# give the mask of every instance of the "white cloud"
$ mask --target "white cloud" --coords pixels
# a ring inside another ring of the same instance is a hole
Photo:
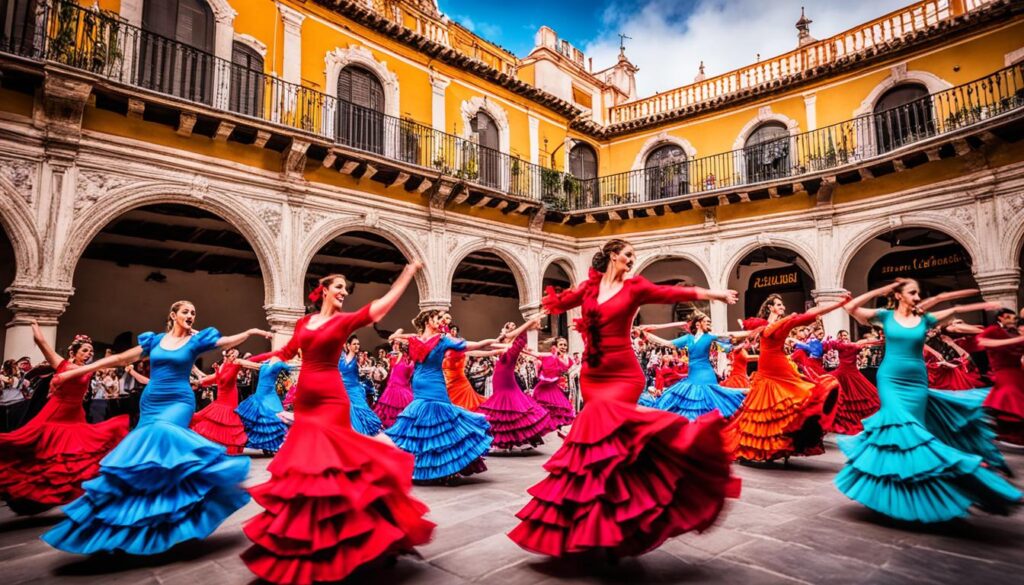
[[[797,32],[794,26],[799,17],[801,4],[808,6],[808,18],[812,19],[811,34],[816,38],[825,38],[909,4],[908,0],[876,0],[852,3],[847,0],[820,0],[813,2],[802,0],[697,0],[692,3],[675,0],[621,1],[610,4],[603,13],[603,29],[596,38],[585,45],[584,52],[594,60],[596,70],[615,64],[619,49],[619,32],[633,38],[626,41],[626,56],[641,69],[637,75],[638,93],[643,97],[691,83],[703,59],[708,78],[755,62],[758,52],[763,60],[796,48]]]
[[[494,42],[501,37],[501,27],[497,25],[486,22],[477,22],[468,16],[460,15],[450,17],[467,29],[485,39]]]

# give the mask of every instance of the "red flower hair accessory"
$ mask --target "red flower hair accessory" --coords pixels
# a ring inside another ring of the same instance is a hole
[[[319,285],[311,291],[308,297],[311,302],[315,304],[321,300],[325,288],[321,285]]]
[[[743,320],[742,325],[744,330],[748,331],[752,331],[757,329],[768,325],[768,321],[762,318],[754,317]]]
[[[79,343],[92,344],[92,340],[88,335],[82,334],[76,334],[73,339],[73,343]]]

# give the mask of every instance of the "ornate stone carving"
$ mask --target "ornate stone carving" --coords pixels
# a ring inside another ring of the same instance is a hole
[[[379,213],[375,210],[369,210],[364,216],[364,223],[367,227],[378,228],[380,225],[380,217]]]
[[[121,176],[93,171],[84,171],[79,174],[78,187],[75,195],[74,208],[76,212],[89,206],[98,201],[111,191],[127,184],[128,180]]]
[[[0,172],[11,184],[14,188],[28,203],[32,203],[37,167],[36,163],[27,161],[8,159],[0,160]]]
[[[1019,193],[1009,196],[1003,198],[1005,208],[1007,212],[1006,215],[1011,216],[1016,214],[1024,210],[1024,194]]]
[[[975,228],[975,215],[972,210],[965,206],[961,206],[951,210],[951,214],[955,221],[967,229],[973,231]]]
[[[201,199],[207,196],[210,191],[210,181],[203,175],[196,174],[192,179],[190,187],[191,193],[194,197]]]
[[[459,238],[453,234],[450,233],[446,235],[446,245],[447,251],[449,255],[455,251],[459,244]]]
[[[282,222],[282,213],[281,206],[277,204],[263,202],[257,204],[251,207],[255,213],[268,227],[272,233],[276,236],[280,234]]]
[[[302,226],[304,233],[308,234],[312,232],[315,227],[328,219],[326,214],[305,207],[302,212]]]

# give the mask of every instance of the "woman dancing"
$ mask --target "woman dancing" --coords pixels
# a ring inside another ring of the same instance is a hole
[[[881,340],[863,340],[851,343],[848,331],[839,331],[837,339],[828,340],[824,344],[825,351],[836,350],[839,360],[839,366],[830,373],[839,383],[840,393],[839,406],[835,415],[831,430],[837,433],[847,435],[857,434],[863,430],[862,420],[876,413],[880,405],[877,388],[861,373],[857,365],[858,357],[864,348],[882,344]]]
[[[399,414],[413,401],[413,394],[411,386],[414,365],[408,355],[406,344],[395,339],[393,334],[393,342],[396,347],[397,354],[392,361],[391,369],[383,392],[374,407],[374,411],[380,419],[383,429],[391,428]],[[395,334],[401,335],[402,330],[400,328]]]
[[[82,405],[84,395],[89,389],[91,374],[68,376],[65,382],[51,385],[51,396],[41,411],[24,426],[12,432],[0,434],[0,496],[17,515],[35,514],[72,501],[83,493],[82,483],[98,475],[100,460],[123,439],[130,429],[128,415],[117,416],[98,424],[88,424]],[[87,336],[77,334],[67,350],[66,357],[62,357],[48,344],[36,321],[32,319],[33,340],[48,362],[58,374],[68,372],[75,373],[93,357],[93,345]]]
[[[412,380],[414,399],[398,417],[394,425],[384,431],[398,447],[414,456],[416,462],[411,478],[417,482],[448,484],[460,475],[465,476],[487,471],[482,458],[487,452],[492,442],[487,421],[484,416],[453,405],[448,394],[442,369],[442,361],[449,350],[466,351],[490,348],[497,340],[491,339],[475,342],[452,338],[441,332],[444,312],[439,310],[425,310],[412,321],[420,335],[402,336],[408,339],[410,356],[416,365]]]
[[[237,406],[236,412],[242,421],[248,438],[245,446],[252,449],[257,449],[268,455],[275,453],[279,450],[285,438],[287,426],[278,415],[283,412],[283,405],[276,391],[277,379],[282,372],[291,372],[291,365],[274,357],[259,366],[256,391]],[[262,361],[260,356],[254,356],[251,361]]]
[[[452,350],[446,353],[442,366],[448,394],[452,404],[476,413],[486,399],[475,391],[466,374],[467,357],[490,357],[498,354],[488,352]],[[457,326],[452,329],[457,332]]]
[[[711,348],[714,343],[724,344],[727,349],[731,347],[728,343],[728,335],[719,335],[711,333],[711,318],[699,311],[694,311],[687,326],[690,333],[669,341],[647,332],[648,339],[660,345],[673,347],[686,350],[689,356],[689,369],[687,377],[667,388],[655,404],[656,408],[680,415],[692,421],[703,415],[717,410],[722,417],[728,418],[740,407],[744,398],[744,391],[720,386],[710,359]],[[745,337],[750,334],[744,333],[734,335]]]
[[[543,436],[556,429],[546,410],[523,392],[515,376],[515,368],[520,355],[525,351],[527,331],[539,329],[541,320],[539,316],[516,328],[514,323],[507,323],[502,330],[502,339],[512,339],[511,345],[499,358],[493,374],[493,394],[480,406],[480,411],[487,419],[494,439],[493,446],[507,451],[523,446],[535,447],[543,444]]]
[[[147,355],[150,359],[151,375],[140,402],[139,424],[101,462],[99,476],[84,485],[84,495],[63,508],[68,518],[43,535],[44,541],[61,550],[80,554],[119,551],[137,555],[158,554],[185,540],[207,538],[225,518],[248,502],[250,497],[238,486],[247,476],[250,459],[227,456],[224,448],[188,429],[195,409],[195,398],[189,383],[189,373],[197,356],[215,348],[234,348],[255,334],[271,339],[270,333],[255,328],[232,336],[222,336],[214,327],[193,331],[197,309],[188,301],[177,301],[170,307],[166,333],[147,332],[139,335],[139,346],[55,377],[56,384],[107,367],[129,364]]]
[[[359,358],[360,342],[356,335],[351,335],[345,345],[345,351],[340,358],[337,365],[349,400],[351,411],[350,417],[352,428],[359,433],[369,436],[374,436],[380,433],[382,429],[382,422],[368,404],[366,397],[366,390],[359,377]]]
[[[949,359],[942,352],[929,345],[927,341],[923,348],[928,374],[929,388],[943,390],[969,390],[985,387],[980,378],[971,368],[971,359],[969,353],[942,333],[938,327],[929,331],[930,340],[941,349],[946,349],[957,357]]]
[[[986,350],[991,370],[989,374],[993,382],[993,387],[983,405],[995,416],[1000,440],[1019,446],[1024,446],[1024,361],[1024,337],[1018,329],[1016,315],[1011,309],[1003,308],[996,313],[996,322],[983,330],[976,338],[978,346]]]
[[[751,384],[750,379],[747,373],[747,369],[749,361],[758,361],[758,355],[751,355],[747,350],[750,346],[750,340],[748,339],[741,344],[733,347],[729,354],[730,370],[728,376],[720,382],[720,385],[727,388],[734,388],[749,389]]]
[[[989,309],[991,305],[984,303],[957,306],[932,313],[922,312],[929,303],[920,299],[920,288],[915,280],[901,279],[889,285],[866,293],[849,302],[847,311],[861,323],[881,326],[885,333],[885,353],[877,378],[881,404],[879,412],[864,422],[864,432],[839,443],[849,460],[835,479],[836,486],[850,498],[878,512],[899,520],[925,523],[946,521],[967,515],[970,507],[976,505],[989,512],[1004,513],[1022,497],[1020,492],[989,468],[1007,468],[993,441],[994,435],[987,425],[982,407],[983,394],[974,392],[946,393],[929,390],[922,350],[928,329],[957,312]],[[891,309],[867,309],[862,306],[870,300],[889,294]]]
[[[823,437],[826,429],[831,427],[838,399],[838,383],[833,377],[825,375],[812,382],[800,374],[791,360],[785,355],[784,346],[789,333],[794,327],[814,322],[818,317],[841,307],[844,302],[813,308],[802,314],[795,314],[785,317],[786,308],[778,294],[771,294],[763,303],[756,318],[745,321],[745,328],[749,330],[761,329],[759,362],[757,371],[751,379],[750,391],[732,423],[732,429],[738,433],[737,459],[750,462],[769,462],[781,458],[788,461],[788,457],[817,455],[824,452]]]
[[[704,530],[718,517],[726,498],[739,496],[739,480],[730,475],[730,453],[724,437],[725,422],[718,414],[709,414],[693,422],[667,412],[637,407],[636,403],[646,381],[631,345],[630,324],[640,306],[652,303],[668,304],[698,299],[736,302],[735,291],[710,291],[700,288],[655,285],[641,276],[627,277],[635,261],[634,249],[627,241],[610,239],[594,257],[589,279],[578,287],[555,295],[550,289],[542,304],[552,315],[582,306],[582,318],[574,323],[586,342],[580,383],[586,403],[562,446],[544,466],[550,475],[528,490],[534,498],[517,515],[521,522],[508,534],[513,541],[529,551],[557,557],[591,551],[616,557],[641,554],[660,546],[666,539],[691,530]]]
[[[359,567],[379,557],[403,551],[428,541],[435,525],[423,519],[428,508],[410,495],[413,458],[385,443],[354,432],[350,423],[351,409],[337,365],[344,346],[353,331],[379,321],[393,308],[421,265],[417,262],[407,265],[384,296],[351,313],[340,312],[348,292],[346,277],[336,274],[322,278],[310,298],[321,305],[320,311],[301,317],[289,342],[274,355],[290,360],[301,348],[303,355],[295,404],[295,420],[280,451],[268,467],[272,479],[249,490],[265,511],[246,522],[244,532],[254,543],[241,558],[258,577],[274,583],[306,585],[315,582],[341,580]]]
[[[230,348],[223,352],[223,361],[216,368],[216,372],[212,375],[206,376],[200,380],[201,386],[217,385],[217,396],[215,400],[194,415],[191,424],[191,429],[204,437],[227,448],[228,455],[241,455],[248,441],[244,422],[236,412],[238,405],[238,375],[242,368],[257,369],[261,366],[255,361],[240,359],[237,348]]]
[[[564,426],[572,425],[576,417],[575,410],[562,388],[562,379],[571,366],[571,362],[567,356],[568,346],[567,340],[562,337],[558,337],[553,340],[550,352],[533,354],[539,361],[537,372],[537,383],[533,390],[533,399],[548,412],[552,422],[558,429]],[[547,292],[549,296],[555,293],[553,287],[549,287]]]

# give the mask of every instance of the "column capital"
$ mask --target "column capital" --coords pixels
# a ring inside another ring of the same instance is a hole
[[[815,289],[811,291],[811,296],[816,303],[821,304],[837,302],[849,293],[846,289],[840,288],[823,288],[821,289]]]
[[[1016,309],[1021,282],[1021,272],[1019,268],[1013,268],[976,274],[975,278],[982,297],[989,302],[997,302],[1008,308]]]
[[[306,18],[305,14],[299,11],[289,7],[279,2],[276,3],[286,29],[291,28],[298,29]]]
[[[10,296],[8,307],[14,314],[14,318],[8,326],[27,324],[31,319],[35,319],[42,325],[56,325],[59,318],[65,310],[74,291],[72,287],[55,287],[14,285],[6,289]]]
[[[441,298],[437,299],[421,299],[418,304],[420,311],[435,310],[439,310],[446,311],[450,309],[451,303],[450,298]]]
[[[285,329],[293,327],[295,323],[305,314],[305,307],[295,307],[270,304],[272,305],[264,305],[268,323],[272,329],[281,328]]]
[[[527,303],[519,305],[519,309],[525,320],[529,320],[535,317],[539,313],[541,312],[541,305],[539,301]]]

